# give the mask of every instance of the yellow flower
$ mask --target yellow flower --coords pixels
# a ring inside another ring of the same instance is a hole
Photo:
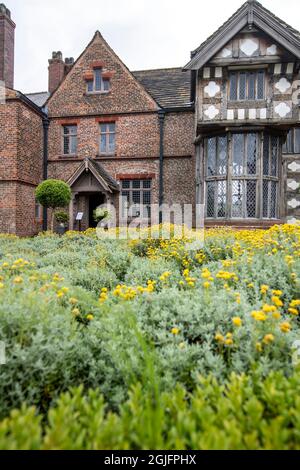
[[[273,339],[275,339],[273,334],[267,334],[265,335],[263,340],[264,344],[269,344],[275,340]]]
[[[264,304],[262,308],[263,312],[268,313],[275,312],[277,309],[275,305]]]
[[[300,299],[294,299],[296,300],[292,300],[290,303],[290,307],[293,307],[291,308],[295,307],[300,306]]]
[[[185,349],[186,344],[183,342],[182,341],[179,345],[179,349],[182,349],[180,350]]]
[[[295,316],[298,316],[299,314],[298,310],[294,308],[290,307],[288,310],[288,312]]]
[[[22,284],[23,282],[23,281],[22,277],[18,276],[14,278],[13,283],[16,284]]]
[[[272,292],[274,296],[278,296],[279,297],[283,295],[283,292],[280,290],[273,290]]]
[[[233,346],[233,340],[230,338],[229,338],[225,340],[225,345],[231,346],[232,344]]]
[[[256,346],[256,350],[259,352],[262,352],[262,346],[260,342],[257,342],[255,348]]]
[[[261,285],[261,286],[260,290],[262,294],[266,294],[269,289],[269,286],[267,285]]]
[[[240,317],[234,317],[233,316],[232,321],[234,325],[234,326],[239,327],[242,325],[242,321]]]
[[[283,305],[283,303],[281,299],[277,296],[272,296],[272,302],[278,307],[282,307]]]
[[[215,335],[215,339],[216,341],[221,343],[224,342],[224,338],[222,334],[218,333]]]
[[[74,308],[72,311],[72,314],[76,317],[80,315],[80,310],[78,308]]]
[[[178,335],[180,331],[177,327],[173,327],[175,328],[172,328],[171,333],[174,335]]]
[[[254,288],[254,284],[252,283],[250,283],[246,286],[249,288]]]
[[[92,314],[88,314],[90,315],[86,315],[88,316],[86,317],[88,321],[90,321],[94,320],[94,316]]]
[[[288,333],[290,331],[291,327],[290,323],[288,322],[284,322],[280,324],[280,330],[285,333]]]
[[[76,305],[78,302],[79,301],[75,298],[71,298],[70,297],[69,302],[71,305]]]
[[[103,293],[107,293],[108,291],[108,289],[106,288],[102,288],[101,291]]]
[[[281,318],[281,314],[277,311],[276,310],[273,314],[272,312],[272,316],[274,319],[278,319],[277,320]]]
[[[210,287],[211,283],[210,285],[210,282],[207,281],[203,283],[203,287],[206,289]]]
[[[267,317],[265,313],[261,311],[252,311],[251,314],[252,318],[253,318],[257,321],[266,321],[267,319]]]
[[[0,283],[0,289],[3,289],[4,288],[4,284],[2,283]]]

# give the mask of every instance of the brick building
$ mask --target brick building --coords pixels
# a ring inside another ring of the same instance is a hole
[[[94,225],[93,210],[102,202],[110,202],[121,212],[120,195],[135,207],[142,203],[141,209],[128,215],[149,217],[149,204],[194,204],[204,204],[206,224],[260,227],[298,218],[300,214],[300,139],[298,98],[300,55],[300,33],[276,17],[257,2],[249,0],[214,34],[191,54],[191,60],[185,67],[131,72],[110,47],[98,31],[76,61],[71,58],[63,59],[62,52],[54,52],[49,62],[49,92],[25,95],[13,89],[14,24],[6,7],[0,4],[0,78],[6,85],[6,100],[0,107],[0,231],[28,235],[36,234],[45,224],[40,207],[35,203],[34,189],[45,178],[63,179],[71,186],[72,200],[69,208],[70,228],[77,228],[76,213],[83,212],[82,229]]]

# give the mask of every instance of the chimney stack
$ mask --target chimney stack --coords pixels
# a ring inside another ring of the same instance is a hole
[[[14,85],[14,51],[15,29],[16,25],[11,19],[11,14],[10,12],[3,3],[0,3],[0,80],[4,82],[6,87],[13,89]]]
[[[52,93],[56,90],[64,78],[73,66],[74,62],[74,58],[66,58],[64,62],[63,55],[61,51],[57,51],[52,53],[52,57],[49,61],[49,92]]]

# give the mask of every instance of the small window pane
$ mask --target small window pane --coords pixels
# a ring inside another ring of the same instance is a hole
[[[249,72],[248,95],[248,99],[250,100],[254,100],[255,98],[255,80],[256,74],[252,72],[250,74]]]
[[[131,188],[130,187],[130,180],[123,180],[122,183],[122,188],[127,189]]]
[[[244,171],[243,165],[244,159],[244,134],[233,134],[233,175],[243,175]]]
[[[255,218],[256,216],[256,185],[257,185],[256,181],[247,181],[246,184],[247,195],[246,204],[246,217],[251,218]]]
[[[143,180],[143,188],[148,189],[152,188],[151,187],[151,180]]]
[[[100,69],[96,69],[94,73],[95,73],[95,90],[97,91],[101,91],[102,75],[102,74]]]
[[[264,75],[265,77],[264,71],[259,71],[257,77],[257,99],[264,99],[265,91],[264,93],[265,83]]]
[[[213,218],[214,216],[215,218],[215,194],[214,196],[215,190],[214,192],[215,187],[215,183],[213,182],[208,182],[207,185],[207,217]]]
[[[148,205],[151,204],[151,193],[150,191],[147,191],[143,192],[143,203],[144,205]]]
[[[220,218],[224,218],[226,215],[226,210],[227,190],[227,182],[225,181],[219,181],[217,187],[217,217]]]
[[[93,92],[93,81],[91,80],[90,79],[87,83],[87,88],[88,92]]]
[[[235,73],[231,73],[230,76],[230,100],[237,100],[237,74]]]
[[[294,153],[300,154],[300,128],[295,128],[294,131],[295,136],[294,139]]]
[[[270,143],[270,136],[266,134],[264,135],[263,154],[263,175],[269,175],[269,170],[270,172],[269,165],[269,161]]]
[[[269,181],[265,180],[263,182],[263,216],[264,218],[268,218],[269,196]]]
[[[271,185],[270,204],[270,212],[269,217],[272,218],[276,218],[277,216],[277,189],[278,185],[277,182],[273,181],[271,181]]]
[[[140,180],[133,180],[133,188],[135,189],[139,189],[141,184]]]
[[[109,153],[114,153],[115,149],[115,134],[109,134]]]
[[[277,170],[278,162],[278,158],[279,144],[278,137],[271,136],[271,176],[277,176],[278,168]]]
[[[141,200],[141,195],[140,191],[133,191],[132,194],[132,200],[134,204],[140,204]]]
[[[108,130],[110,133],[114,133],[115,131],[115,123],[110,123],[108,126]]]
[[[217,173],[220,175],[226,175],[227,173],[227,136],[223,136],[218,138],[218,168]]]
[[[257,138],[256,134],[252,133],[254,134],[248,134],[247,139],[247,173],[251,175],[255,175],[256,173],[257,150],[257,144],[256,140]]]
[[[101,149],[100,147],[101,153],[106,153],[106,134],[101,134]]]
[[[103,82],[103,87],[104,91],[109,91],[110,89],[110,81],[108,79],[104,79]]]
[[[207,174],[208,176],[212,176],[216,174],[216,138],[210,138],[208,139],[207,140]]]
[[[247,84],[246,80],[247,76],[245,72],[241,72],[239,78],[239,99],[241,100],[245,100],[246,98],[246,94]]]
[[[243,217],[243,210],[244,190],[244,186],[243,181],[237,180],[239,181],[233,181],[232,186],[232,217],[236,218],[240,218]]]

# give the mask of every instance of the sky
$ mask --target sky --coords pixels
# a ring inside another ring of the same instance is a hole
[[[15,51],[15,88],[25,93],[41,91],[47,91],[48,83],[48,61],[53,51],[62,51],[64,56],[77,58],[92,38],[96,29],[100,32],[126,65],[132,70],[139,70],[183,66],[189,61],[190,51],[196,48],[242,5],[242,0],[121,0],[25,0],[2,0],[11,11],[12,20],[17,24]],[[300,0],[261,0],[263,5],[295,28],[300,30]]]

